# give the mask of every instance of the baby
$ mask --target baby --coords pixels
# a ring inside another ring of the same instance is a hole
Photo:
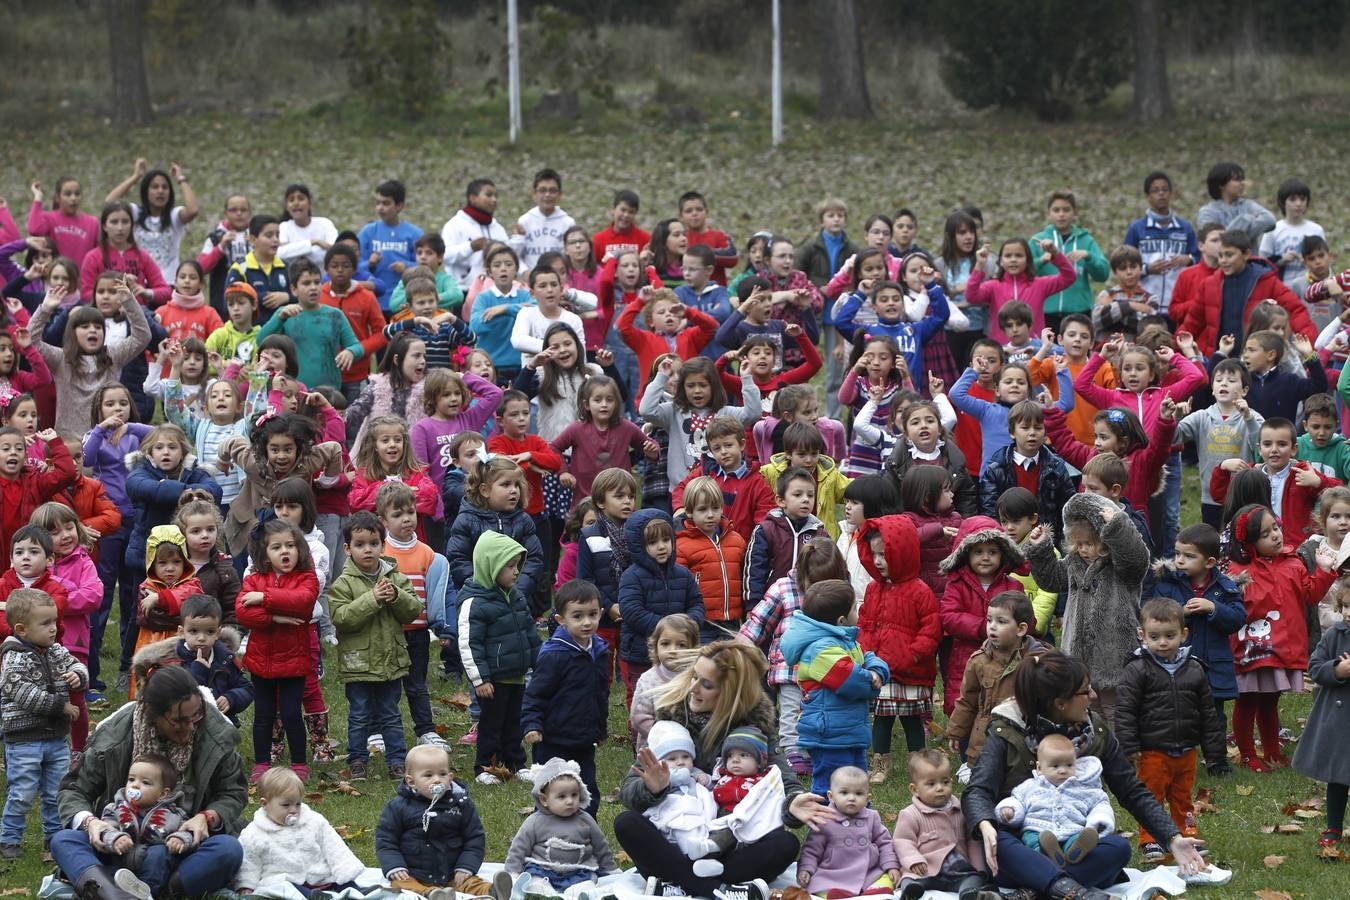
[[[999,900],[1000,894],[984,871],[984,856],[981,842],[965,826],[959,800],[952,796],[952,776],[950,763],[945,754],[932,747],[909,753],[908,765],[911,781],[908,787],[914,802],[898,814],[894,837],[899,865],[903,870],[898,896],[902,900],[922,897],[927,890],[955,892],[961,900]]]
[[[1102,765],[1096,757],[1077,758],[1074,747],[1066,736],[1054,734],[1042,739],[1037,748],[1036,770],[1032,777],[1013,788],[1012,796],[1001,801],[996,809],[1002,823],[1023,829],[1022,841],[1030,848],[1038,848],[1059,867],[1076,864],[1095,848],[1099,835],[1115,831],[1114,814],[1108,797],[1101,785]]]
[[[505,863],[505,871],[516,878],[515,894],[555,895],[575,884],[596,881],[598,877],[617,871],[611,850],[595,819],[585,811],[591,799],[577,763],[554,757],[532,769],[532,790],[537,808],[524,822],[513,839]]]
[[[721,750],[721,759],[713,774],[712,794],[720,813],[731,812],[763,775],[768,762],[768,749],[767,740],[762,731],[752,726],[745,726],[730,732],[724,740]]]
[[[115,831],[104,831],[102,839],[110,849],[118,867],[113,880],[125,892],[146,897],[164,895],[175,867],[170,861],[170,855],[184,854],[194,848],[196,842],[191,832],[182,827],[188,816],[177,804],[182,795],[176,788],[178,776],[171,762],[160,754],[148,753],[136,757],[129,767],[126,785],[103,810],[101,819],[114,827]]]
[[[647,809],[644,813],[669,841],[674,843],[693,863],[693,873],[700,877],[715,877],[723,873],[720,860],[705,858],[724,849],[711,838],[709,823],[718,816],[716,801],[707,786],[708,776],[694,768],[695,746],[687,729],[675,722],[663,720],[655,723],[648,735],[648,746],[656,757],[669,767],[671,789],[660,802]]]
[[[797,883],[811,892],[829,897],[849,897],[867,894],[892,894],[901,877],[895,844],[886,829],[877,810],[869,808],[870,796],[868,774],[858,767],[846,766],[837,769],[831,774],[829,797],[831,804],[841,817],[838,821],[829,822],[808,836],[797,865]]]
[[[292,884],[308,897],[316,896],[315,892],[335,892],[355,887],[354,880],[364,871],[364,866],[325,818],[304,803],[304,784],[292,768],[274,767],[264,773],[258,783],[260,807],[239,836],[244,856],[234,884],[240,893],[247,894],[259,888]]]

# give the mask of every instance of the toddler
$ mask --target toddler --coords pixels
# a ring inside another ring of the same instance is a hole
[[[313,890],[336,891],[351,888],[365,867],[325,818],[304,803],[305,789],[302,779],[290,768],[269,768],[258,782],[260,807],[238,837],[244,855],[235,882],[236,889],[250,893],[259,888],[292,884],[308,897]]]
[[[505,863],[505,873],[525,879],[525,889],[532,894],[553,895],[577,884],[594,882],[598,877],[618,872],[612,852],[603,833],[593,817],[585,809],[592,800],[577,763],[554,757],[532,769],[532,793],[536,806],[513,838]]]
[[[1344,749],[1343,706],[1350,681],[1350,604],[1346,604],[1346,593],[1337,594],[1336,607],[1340,620],[1326,628],[1309,661],[1309,676],[1319,687],[1298,748],[1293,759],[1293,767],[1301,774],[1327,783],[1327,826],[1319,838],[1319,847],[1334,848],[1341,842],[1350,774],[1347,770]],[[1348,554],[1337,553],[1338,571],[1344,567]]]
[[[1077,757],[1072,743],[1065,735],[1051,734],[1041,739],[1037,747],[1036,768],[1031,778],[1014,787],[1011,796],[999,802],[995,810],[1005,826],[1022,829],[1022,842],[1033,849],[1038,848],[1060,868],[1078,863],[1096,847],[1098,836],[1115,830],[1114,814],[1109,798],[1101,786],[1102,768],[1100,760],[1094,756]]]
[[[227,632],[221,632],[222,609],[219,602],[208,594],[198,593],[185,598],[181,608],[176,649],[178,658],[200,685],[211,690],[217,708],[239,728],[239,714],[254,702],[254,690],[252,683],[244,678],[234,654],[239,642],[238,632],[232,628]],[[222,639],[223,634],[231,638],[231,644]]]
[[[674,721],[662,720],[654,724],[648,736],[648,747],[656,758],[666,764],[670,773],[670,787],[662,798],[643,813],[669,841],[673,843],[689,858],[694,860],[693,871],[697,877],[715,877],[722,873],[722,862],[707,857],[723,850],[712,838],[708,824],[717,816],[717,805],[707,785],[708,775],[695,769],[695,745],[687,729]]]
[[[898,898],[920,898],[930,889],[956,891],[961,900],[996,900],[1000,896],[984,873],[984,855],[981,843],[965,825],[959,800],[953,796],[950,762],[940,750],[925,748],[909,755],[908,764],[912,804],[899,813],[894,831],[895,846],[902,874]]]
[[[840,818],[809,834],[797,865],[797,884],[809,891],[831,898],[851,897],[867,894],[891,895],[901,878],[896,846],[876,809],[870,807],[870,794],[866,772],[856,767],[846,766],[835,770],[831,777],[829,799]]]
[[[189,815],[178,805],[183,793],[177,789],[178,774],[169,759],[157,753],[144,753],[135,757],[129,766],[126,784],[103,809],[101,819],[112,827],[102,833],[101,840],[112,850],[102,856],[111,856],[117,869],[112,879],[118,887],[137,896],[162,896],[176,867],[169,859],[170,855],[184,854],[195,848],[196,840],[192,832],[182,827]]]
[[[721,757],[714,771],[712,786],[713,796],[721,813],[731,812],[765,773],[768,761],[768,748],[766,736],[757,728],[748,725],[736,729],[729,733],[722,743]]]
[[[647,746],[647,737],[655,722],[653,699],[675,674],[688,664],[688,652],[699,645],[699,624],[683,613],[664,616],[648,638],[648,645],[651,667],[638,678],[630,708],[629,726],[636,752]]]

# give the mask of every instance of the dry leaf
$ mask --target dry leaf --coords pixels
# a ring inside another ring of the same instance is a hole
[[[633,863],[631,856],[625,852],[622,851],[614,853],[616,865],[623,867],[629,866]]]
[[[1326,801],[1325,797],[1320,796],[1316,796],[1305,800],[1300,805],[1302,808],[1309,809],[1321,810],[1325,808]]]
[[[349,781],[344,780],[340,780],[333,786],[332,790],[338,793],[350,796],[361,796],[361,792],[354,787]]]
[[[523,817],[527,817],[535,811],[535,807],[531,806],[527,806],[525,807],[521,807],[517,809],[518,814]]]
[[[1267,889],[1256,890],[1254,896],[1259,900],[1293,900],[1292,896],[1286,892]]]
[[[1274,834],[1276,831],[1276,825],[1273,824],[1261,825],[1259,831],[1264,834]]]
[[[0,890],[0,897],[27,897],[32,895],[29,888],[11,888]]]
[[[1241,784],[1235,787],[1235,793],[1241,796],[1251,796],[1255,790],[1255,785]]]
[[[1130,831],[1121,831],[1115,833],[1123,839],[1129,840],[1134,838],[1135,834]]]
[[[1339,862],[1346,859],[1346,854],[1341,850],[1334,846],[1320,847],[1317,853],[1317,858],[1329,862]]]
[[[498,780],[504,783],[514,778],[514,771],[506,766],[498,764],[493,765],[487,766],[483,770],[498,778]]]
[[[1287,857],[1282,855],[1276,855],[1272,854],[1264,857],[1263,862],[1264,866],[1268,869],[1274,869],[1280,866],[1286,861]]]
[[[891,813],[883,813],[883,818],[886,824],[894,824],[898,819],[898,813]]]
[[[1303,830],[1302,826],[1295,823],[1286,823],[1277,826],[1275,830],[1277,834],[1289,835],[1294,834],[1301,834]]]
[[[1213,788],[1207,787],[1202,787],[1197,792],[1194,808],[1196,814],[1217,813],[1220,811],[1214,802],[1215,792]]]
[[[339,825],[334,828],[335,832],[346,841],[350,841],[358,839],[368,833],[369,829],[363,827],[346,825]]]
[[[619,802],[619,792],[617,791],[602,796],[602,802],[607,803],[615,803]]]
[[[1321,814],[1318,811],[1306,809],[1299,809],[1294,812],[1294,817],[1302,819],[1313,819],[1320,818]]]

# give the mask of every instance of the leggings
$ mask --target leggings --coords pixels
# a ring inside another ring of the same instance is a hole
[[[872,735],[872,749],[874,753],[889,754],[891,750],[893,729],[896,717],[876,715],[873,720]],[[925,738],[922,718],[918,715],[898,716],[904,732],[907,750],[912,753],[925,747]]]
[[[1275,692],[1240,693],[1234,705],[1232,724],[1237,746],[1243,759],[1256,758],[1253,737],[1253,722],[1260,734],[1264,759],[1274,761],[1281,761],[1278,706],[1280,694]]]
[[[72,721],[70,735],[72,752],[82,753],[85,747],[89,730],[89,722],[87,702],[84,691],[70,692],[70,701],[78,710],[78,717]],[[88,666],[88,659],[86,655],[81,653],[72,651],[72,655],[80,662]]]
[[[1339,831],[1343,829],[1345,811],[1350,788],[1347,784],[1331,782],[1327,786],[1327,828]]]
[[[273,724],[279,716],[288,740],[292,765],[303,764],[306,760],[306,735],[301,714],[301,706],[305,685],[305,678],[301,676],[270,679],[253,674],[251,678],[255,688],[255,713],[253,725],[253,740],[255,751],[255,761],[262,765],[271,765],[270,753]]]

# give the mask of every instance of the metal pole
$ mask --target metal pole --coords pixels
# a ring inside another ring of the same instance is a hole
[[[509,93],[509,141],[514,144],[521,129],[519,45],[519,32],[517,0],[507,0],[508,28],[508,51],[509,63],[508,67]]]
[[[779,0],[772,0],[772,70],[771,91],[772,121],[772,145],[777,146],[782,142],[783,126],[782,97],[782,56],[780,6]]]

